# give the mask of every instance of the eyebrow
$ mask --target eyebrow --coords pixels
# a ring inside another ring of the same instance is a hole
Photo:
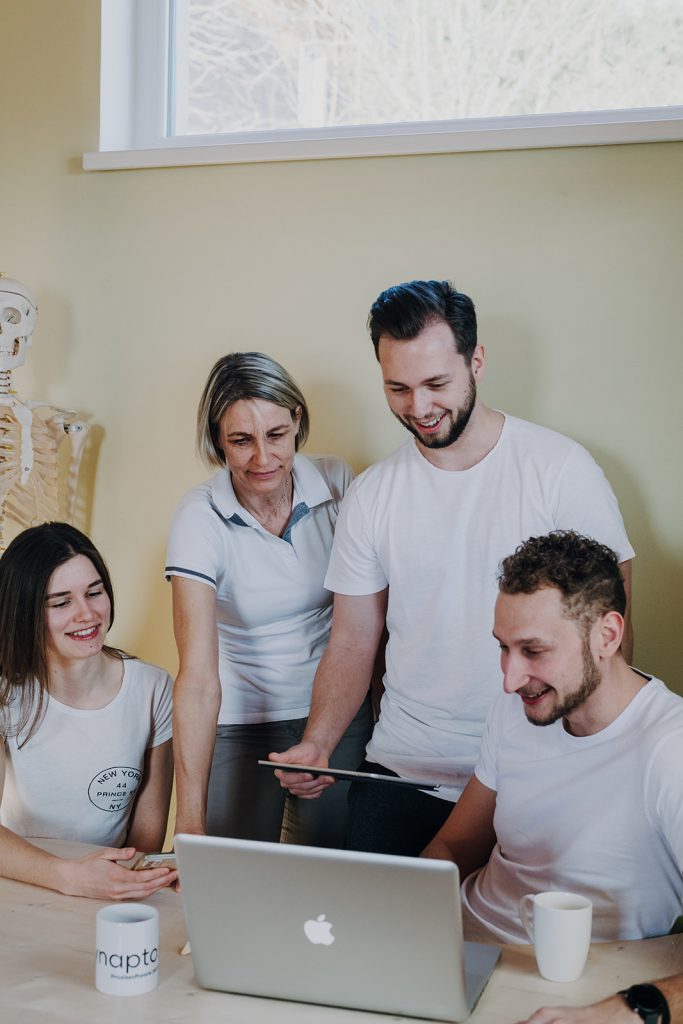
[[[451,375],[447,373],[443,373],[426,379],[420,382],[417,386],[423,386],[447,380],[451,378]],[[389,379],[385,379],[384,382],[387,385],[393,385],[408,386],[402,381],[393,380]]]
[[[64,591],[51,593],[46,594],[46,600],[58,597],[67,596],[72,593],[69,589]],[[93,587],[103,583],[103,579],[98,578],[91,583],[84,589],[89,590],[93,588]]]
[[[250,437],[254,436],[251,432],[236,430],[224,435],[227,437]],[[286,427],[291,425],[291,421],[289,422],[285,422],[268,428],[265,432],[267,434],[272,433],[273,431],[285,429]]]
[[[538,637],[532,637],[527,637],[515,638],[514,643],[519,645],[540,644],[545,646],[549,646],[549,640]],[[493,637],[500,643],[505,643],[493,630],[492,632]]]

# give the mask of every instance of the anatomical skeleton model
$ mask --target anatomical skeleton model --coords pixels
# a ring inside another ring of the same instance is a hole
[[[65,519],[72,523],[75,514],[79,469],[89,427],[71,411],[56,408],[48,402],[21,400],[12,388],[11,371],[24,364],[37,318],[37,306],[28,288],[15,280],[0,273],[0,552],[5,518],[11,518],[23,528],[53,519]],[[59,448],[68,436],[71,449],[65,496],[60,495]]]

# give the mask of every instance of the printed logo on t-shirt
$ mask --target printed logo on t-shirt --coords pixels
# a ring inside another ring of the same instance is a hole
[[[137,791],[141,778],[141,771],[132,767],[117,766],[106,769],[94,777],[88,788],[88,795],[91,802],[100,809],[112,812],[119,811],[131,803]]]

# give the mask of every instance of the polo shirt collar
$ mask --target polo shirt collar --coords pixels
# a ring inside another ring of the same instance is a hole
[[[293,470],[294,486],[293,507],[303,501],[309,509],[328,501],[333,497],[325,480],[313,462],[304,456],[297,454],[294,459]]]
[[[295,454],[293,468],[294,489],[293,498],[293,509],[302,502],[310,509],[332,499],[332,495],[324,479],[314,464],[303,455]],[[225,468],[218,471],[211,480],[211,488],[212,502],[222,517],[227,520],[236,515],[240,519],[242,510],[234,491],[229,470]]]

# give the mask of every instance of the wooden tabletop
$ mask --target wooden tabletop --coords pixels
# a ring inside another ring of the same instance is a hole
[[[380,1024],[384,1020],[406,1020],[371,1013],[211,992],[200,989],[194,981],[191,956],[180,956],[186,935],[180,895],[165,889],[148,900],[160,913],[160,983],[154,992],[132,998],[101,995],[94,986],[95,914],[104,902],[58,894],[44,889],[0,878],[0,1008],[3,1020],[31,1024],[81,1021],[102,1024],[143,1024],[164,1021],[174,1024],[342,1024]],[[569,984],[548,983],[538,975],[531,946],[505,946],[501,961],[470,1020],[471,1024],[514,1024],[542,1005],[581,1004],[593,1001],[636,982],[661,977],[683,970],[683,935],[641,941],[593,944],[584,973],[580,981]],[[60,843],[59,848],[64,855],[74,855],[86,849],[78,844]]]

